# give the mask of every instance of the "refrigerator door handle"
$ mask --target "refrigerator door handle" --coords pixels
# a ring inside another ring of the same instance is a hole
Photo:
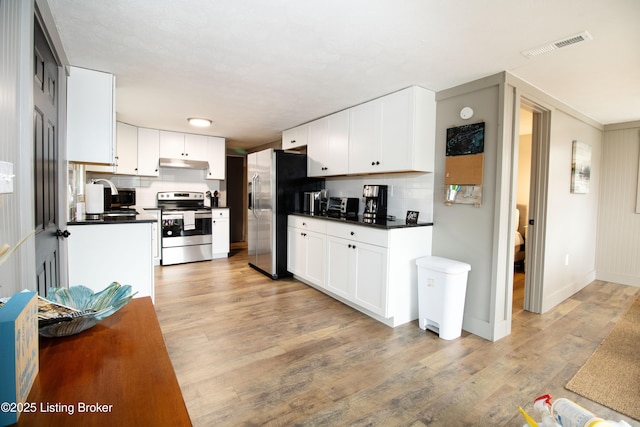
[[[261,193],[261,189],[260,187],[261,185],[260,176],[257,172],[254,177],[254,209],[253,207],[254,215],[257,218],[261,217],[260,216],[260,205],[256,206],[256,201],[260,202]],[[258,195],[257,200],[255,197],[256,192]]]
[[[249,208],[255,217],[255,200],[256,195],[255,194],[257,189],[256,186],[256,178],[257,174],[254,173],[252,177],[251,176],[251,180],[250,187],[251,185],[250,191],[249,204]]]

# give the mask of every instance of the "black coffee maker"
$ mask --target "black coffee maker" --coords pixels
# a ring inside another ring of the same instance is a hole
[[[387,213],[387,185],[364,185],[363,192],[363,196],[365,200],[365,206],[363,216],[363,221],[367,223],[378,223],[386,221]]]

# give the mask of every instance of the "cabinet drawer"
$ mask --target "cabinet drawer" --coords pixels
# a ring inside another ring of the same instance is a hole
[[[288,226],[296,228],[303,229],[310,231],[313,231],[321,233],[325,233],[326,229],[327,221],[323,220],[314,219],[300,216],[292,215],[288,215]]]
[[[326,226],[326,233],[329,235],[346,239],[353,240],[378,246],[384,247],[388,247],[388,232],[385,230],[380,230],[363,226],[330,222],[328,222]]]
[[[213,208],[211,212],[212,214],[212,218],[213,220],[218,219],[229,218],[229,209],[219,209]]]

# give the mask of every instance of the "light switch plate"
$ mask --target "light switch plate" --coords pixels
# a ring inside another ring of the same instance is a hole
[[[13,170],[13,163],[0,161],[0,194],[13,193],[13,181],[14,177]]]

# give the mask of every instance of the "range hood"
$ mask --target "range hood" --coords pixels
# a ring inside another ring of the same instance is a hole
[[[159,158],[159,166],[162,167],[185,168],[194,169],[208,169],[209,165],[207,161],[197,160],[182,159],[166,158]]]

